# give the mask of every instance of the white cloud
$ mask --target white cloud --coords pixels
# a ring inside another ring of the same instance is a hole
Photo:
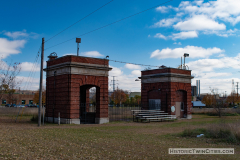
[[[158,33],[153,37],[162,39],[167,40],[167,37],[161,34],[162,33]]]
[[[239,60],[240,54],[239,54],[235,57],[223,57],[219,59],[202,59],[195,61],[189,62],[187,65],[189,66],[191,70],[196,71],[202,71],[200,72],[207,71],[213,71],[214,69],[227,68],[240,69]]]
[[[174,34],[167,36],[162,35],[164,34],[158,33],[154,36],[154,38],[158,38],[166,40],[169,39],[169,38],[174,40],[179,39],[195,38],[198,37],[198,33],[195,31],[185,31],[187,32],[173,33]],[[181,45],[181,44],[182,43],[178,44]]]
[[[7,36],[15,39],[19,37],[28,37],[29,35],[30,34],[26,33],[26,30],[22,30],[24,31],[9,32],[6,32],[3,34]]]
[[[122,76],[123,72],[124,71],[120,71],[122,70],[116,67],[111,66],[109,67],[113,69],[110,71],[110,76],[118,76],[116,77],[121,76]]]
[[[151,58],[163,59],[170,58],[180,58],[183,54],[184,53],[188,53],[190,54],[190,58],[203,58],[211,56],[211,55],[224,52],[224,50],[222,50],[219,48],[213,47],[215,48],[208,48],[206,49],[201,47],[193,46],[187,46],[183,48],[178,48],[172,49],[168,48],[160,50],[158,49],[153,52],[152,53],[150,57]]]
[[[215,34],[219,36],[224,37],[235,36],[238,31],[239,33],[239,30],[235,28],[232,30],[232,29],[221,31],[205,31],[202,33],[207,34]]]
[[[77,55],[77,53],[67,53],[62,56],[73,55]]]
[[[20,85],[18,87],[22,88],[20,89],[23,90],[38,90],[39,88],[39,78],[37,78],[29,77],[31,78],[22,76],[17,76],[16,79],[17,83],[18,81]],[[43,84],[46,84],[46,80],[44,78],[43,80]]]
[[[11,38],[16,39],[20,37],[23,38],[29,37],[33,38],[37,38],[38,36],[38,34],[31,32],[32,33],[27,33],[26,30],[21,31],[10,32],[2,31],[5,33],[3,34]]]
[[[172,34],[172,38],[173,40],[180,39],[194,38],[198,37],[198,33],[195,31],[186,31],[188,32],[183,32]]]
[[[138,65],[130,64],[126,64],[125,67],[129,69],[133,69],[131,70],[136,69],[140,69],[142,68]]]
[[[179,20],[178,18],[170,18],[168,19],[163,19],[153,25],[152,27],[167,27],[172,26],[175,22]]]
[[[225,54],[219,54],[218,57],[225,57]]]
[[[204,15],[195,15],[195,16],[185,21],[178,22],[177,24],[173,26],[175,29],[182,30],[225,30],[226,28],[225,24],[220,24],[217,22],[211,19]]]
[[[168,7],[162,6],[160,6],[156,8],[156,10],[161,12],[162,13],[167,13],[168,11]]]
[[[215,88],[215,93],[217,89],[218,94],[225,94],[225,91],[227,91],[226,93],[228,96],[231,92],[232,84],[231,85],[232,79],[234,79],[235,82],[239,82],[240,80],[239,78],[220,78],[219,77],[217,78],[195,78],[191,81],[193,81],[192,85],[194,85],[196,80],[200,80],[201,84],[201,93],[210,93],[210,87],[213,88]]]
[[[240,22],[240,12],[239,8],[240,4],[240,0],[220,0],[210,1],[196,0],[194,1],[182,1],[177,8],[171,7],[177,14],[173,17],[169,18],[165,18],[154,24],[153,27],[172,27],[177,30],[186,31],[199,31],[199,34],[215,34],[218,36],[226,37],[231,36],[235,36],[235,34],[227,32],[233,28],[226,24],[230,23],[234,26]],[[163,6],[160,8],[164,11],[170,8],[168,6]],[[226,31],[226,26],[228,26],[228,31]]]
[[[174,42],[173,44],[183,45],[181,43],[181,42],[176,43],[178,42]]]
[[[141,87],[141,83],[139,81],[135,81],[139,76],[139,72],[141,76],[141,74],[140,70],[136,70],[132,71],[132,73],[128,75],[124,74],[124,72],[120,70],[122,69],[116,67],[110,66],[110,67],[114,69],[110,71],[109,74],[109,81],[110,83],[113,79],[112,76],[115,76],[115,80],[116,88],[118,87],[120,89],[127,90],[133,92],[133,91],[140,92]],[[110,84],[109,89],[112,90],[112,85],[111,86]]]
[[[0,58],[4,58],[3,59],[12,54],[16,54],[21,53],[20,48],[23,48],[26,42],[25,40],[16,40],[10,41],[4,38],[0,38]]]
[[[240,54],[239,54],[234,57],[227,57],[225,56],[218,59],[202,59],[194,61],[192,61],[186,64],[188,65],[190,70],[192,70],[192,74],[195,78],[192,81],[194,86],[195,80],[201,80],[201,92],[204,93],[210,92],[209,86],[210,87],[219,89],[219,93],[227,91],[228,95],[231,91],[231,82],[233,78],[237,83],[239,80],[236,76],[238,77],[240,66],[239,64]]]
[[[138,77],[142,76],[141,75],[141,71],[139,70],[134,70],[130,73]]]
[[[35,64],[30,62],[24,62],[20,64],[21,68],[21,71],[26,71],[39,72],[40,71],[40,67],[39,64]]]
[[[82,56],[93,57],[100,57],[104,56],[97,51],[90,51],[88,52],[81,53]]]

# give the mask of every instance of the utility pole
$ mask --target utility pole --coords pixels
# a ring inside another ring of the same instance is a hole
[[[42,38],[42,45],[41,60],[41,65],[40,76],[40,80],[39,95],[39,101],[38,116],[38,125],[40,128],[41,124],[41,117],[42,103],[42,88],[43,74],[43,68],[44,54],[44,38]]]
[[[238,83],[240,82],[237,82],[237,102],[238,100]]]
[[[117,76],[113,76],[113,92],[115,91],[115,79],[114,78]]]

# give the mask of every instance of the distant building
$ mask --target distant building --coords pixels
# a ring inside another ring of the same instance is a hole
[[[207,106],[200,101],[192,101],[193,108],[194,107],[205,107]]]
[[[4,94],[2,98],[2,105],[11,104],[15,104],[19,105],[20,103],[20,105],[33,104],[33,99],[36,92],[37,91],[29,91],[31,90],[25,91],[21,91],[17,90],[17,92],[11,95],[7,94]]]
[[[137,96],[135,95],[141,96],[141,92],[130,92],[129,97],[129,98],[133,97]]]
[[[197,87],[195,86],[191,86],[191,90],[192,96],[197,96]]]

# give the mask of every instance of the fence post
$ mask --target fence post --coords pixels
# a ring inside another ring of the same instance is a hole
[[[43,126],[44,124],[44,118],[45,108],[43,104],[43,106]]]

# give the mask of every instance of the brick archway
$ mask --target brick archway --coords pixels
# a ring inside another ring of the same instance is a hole
[[[47,67],[48,68],[44,69],[47,73],[46,90],[47,94],[46,107],[46,120],[50,122],[55,122],[56,124],[58,114],[60,111],[61,119],[61,123],[70,123],[81,124],[81,115],[82,115],[80,107],[81,103],[88,104],[88,99],[89,89],[94,86],[97,88],[97,97],[98,105],[96,106],[95,123],[105,123],[109,121],[108,118],[108,71],[112,69],[109,66],[109,62],[107,59],[103,59],[84,57],[68,55],[70,56],[63,56],[65,57],[55,58],[49,57],[49,61],[47,61]]]

